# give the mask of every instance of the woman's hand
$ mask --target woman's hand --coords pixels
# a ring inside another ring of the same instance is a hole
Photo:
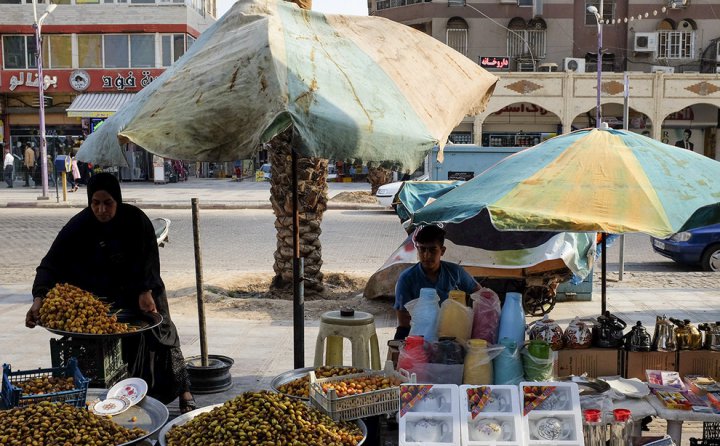
[[[139,308],[143,311],[155,313],[157,312],[157,310],[154,299],[153,299],[151,291],[146,291],[141,293],[139,297]]]
[[[25,325],[29,328],[33,328],[37,325],[40,320],[40,315],[39,311],[42,305],[42,297],[35,297],[31,307],[28,311],[26,315]]]

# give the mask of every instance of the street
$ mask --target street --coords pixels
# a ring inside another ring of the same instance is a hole
[[[273,254],[275,246],[274,214],[269,210],[247,209],[243,210],[200,210],[201,242],[204,274],[208,277],[218,274],[237,273],[272,273]],[[331,210],[326,212],[322,226],[324,272],[346,272],[369,275],[380,267],[404,238],[404,233],[394,212],[378,210]],[[30,284],[34,276],[34,271],[59,230],[78,209],[37,209],[7,208],[0,211],[0,225],[5,243],[2,252],[6,262],[0,273],[0,281],[5,284]],[[174,288],[172,278],[194,279],[194,262],[191,214],[189,209],[146,209],[149,218],[162,217],[171,219],[170,242],[160,249],[163,275],[169,289]],[[626,271],[678,272],[695,270],[678,264],[653,253],[648,236],[640,234],[626,235],[625,262]],[[608,269],[615,272],[618,268],[618,242],[609,249]],[[84,255],[79,246],[77,251],[69,256],[68,261],[72,261],[72,256]]]

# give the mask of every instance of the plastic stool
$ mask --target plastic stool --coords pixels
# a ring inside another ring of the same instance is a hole
[[[323,365],[323,355],[324,357],[324,365],[343,365],[343,338],[350,339],[352,347],[352,366],[357,368],[372,369],[380,370],[380,361],[378,341],[373,316],[369,313],[351,310],[342,310],[340,311],[330,311],[322,314],[316,344],[314,366],[319,367]],[[322,354],[326,343],[327,344],[325,355]]]

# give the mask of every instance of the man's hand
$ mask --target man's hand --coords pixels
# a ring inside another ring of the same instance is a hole
[[[157,312],[157,310],[154,299],[153,299],[151,291],[146,291],[141,293],[139,297],[139,308],[143,311],[155,313]]]
[[[25,325],[29,328],[33,328],[37,325],[40,320],[40,315],[39,311],[42,305],[42,297],[35,297],[31,306],[26,315]]]

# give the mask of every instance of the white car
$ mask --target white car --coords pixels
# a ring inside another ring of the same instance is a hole
[[[404,181],[399,181],[382,185],[376,193],[376,197],[379,203],[384,207],[392,207],[393,201],[395,196],[400,189]],[[429,176],[427,174],[417,177],[411,181],[425,181],[429,180]]]

